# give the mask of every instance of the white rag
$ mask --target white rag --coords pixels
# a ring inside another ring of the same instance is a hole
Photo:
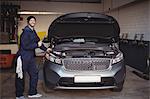
[[[16,72],[18,74],[18,78],[22,79],[23,77],[22,64],[21,56],[20,55],[17,59],[17,63]]]

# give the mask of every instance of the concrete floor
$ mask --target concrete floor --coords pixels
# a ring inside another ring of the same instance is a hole
[[[46,93],[43,91],[42,82],[42,70],[40,70],[39,74],[38,91],[43,95],[42,98],[35,98],[38,99],[150,99],[150,81],[140,78],[134,74],[132,73],[133,69],[127,66],[127,74],[124,86],[124,90],[123,88],[122,92],[111,92],[111,91],[107,89],[103,90],[58,90],[51,93]],[[15,99],[15,76],[14,69],[11,69],[7,70],[0,70],[0,99]],[[27,97],[28,85],[28,74],[26,77],[26,81],[25,94],[24,92],[25,97]]]

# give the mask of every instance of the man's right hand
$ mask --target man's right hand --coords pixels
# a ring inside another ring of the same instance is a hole
[[[51,48],[47,48],[46,52],[50,53],[52,50]]]
[[[38,43],[38,47],[41,47],[42,45],[42,41],[39,41]]]

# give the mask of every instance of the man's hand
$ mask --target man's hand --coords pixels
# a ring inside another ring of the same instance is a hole
[[[42,45],[42,41],[39,41],[38,43],[38,47],[41,47]]]
[[[52,51],[52,49],[51,48],[47,48],[46,52],[48,52],[48,53]]]

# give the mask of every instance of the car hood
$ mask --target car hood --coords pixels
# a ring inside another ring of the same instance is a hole
[[[50,26],[48,32],[48,38],[50,39],[54,37],[57,38],[81,37],[93,37],[111,39],[114,41],[118,41],[120,32],[120,28],[117,22],[113,17],[107,15],[99,14],[101,13],[85,12],[79,12],[77,13],[72,13],[63,15],[55,19]]]

